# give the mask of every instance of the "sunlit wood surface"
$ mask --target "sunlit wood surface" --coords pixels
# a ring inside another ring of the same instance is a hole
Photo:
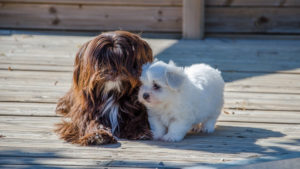
[[[288,40],[280,39],[276,40],[209,38],[203,41],[195,41],[164,39],[147,39],[154,51],[156,57],[165,61],[172,59],[179,65],[183,66],[201,62],[209,64],[220,69],[226,82],[225,97],[225,109],[218,121],[216,131],[212,134],[190,134],[180,143],[168,143],[156,141],[137,141],[121,140],[118,144],[105,146],[82,147],[64,142],[53,131],[55,123],[61,118],[54,113],[56,102],[67,90],[71,86],[72,67],[75,53],[82,43],[92,38],[91,36],[35,35],[26,34],[0,35],[0,168],[88,168],[111,167],[143,168],[168,167],[184,167],[204,165],[215,167],[237,162],[241,160],[258,159],[265,157],[281,158],[289,156],[300,157],[300,40]]]

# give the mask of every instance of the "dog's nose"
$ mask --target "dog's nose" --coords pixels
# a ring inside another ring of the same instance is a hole
[[[144,93],[143,96],[143,97],[146,101],[150,96],[148,93]]]

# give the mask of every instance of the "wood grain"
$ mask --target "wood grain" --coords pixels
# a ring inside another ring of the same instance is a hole
[[[130,6],[181,6],[182,4],[181,0],[162,0],[164,1],[158,0],[150,0],[152,1],[146,0],[99,0],[101,1],[97,0],[0,0],[0,2],[7,3],[26,3],[45,4],[69,4],[93,5],[106,5],[115,6],[119,5]]]
[[[87,30],[94,31],[121,30],[126,30],[142,32],[160,32],[179,33],[183,32],[182,7],[178,1],[133,1],[115,1],[111,2],[107,1],[99,1],[98,5],[92,3],[97,3],[97,1],[88,1],[82,4],[75,4],[80,2],[63,1],[60,3],[57,1],[47,4],[50,1],[40,1],[36,0],[34,4],[29,1],[26,3],[10,3],[7,1],[2,1],[0,8],[0,28],[36,29],[69,30]],[[272,34],[276,33],[285,34],[299,34],[300,2],[295,0],[283,1],[279,0],[257,1],[243,1],[237,0],[233,1],[218,0],[208,1],[208,5],[205,11],[205,33],[261,33]],[[126,3],[131,5],[136,4],[141,4],[137,6],[126,6]],[[106,3],[112,3],[110,4],[102,5]]]
[[[207,6],[217,6],[236,7],[243,7],[247,6],[248,7],[293,7],[300,6],[300,2],[297,0],[258,0],[210,0],[206,2]]]
[[[203,0],[183,0],[182,19],[183,26],[182,27],[182,37],[185,39],[202,39],[204,38],[204,34],[205,14],[205,1]]]
[[[1,28],[13,28],[36,29],[77,30],[92,30],[96,31],[105,30],[119,30],[144,31],[180,32],[181,28],[181,13],[179,7],[148,7],[138,6],[136,7],[110,6],[70,5],[48,4],[20,4],[11,3],[0,6],[0,16]]]
[[[129,5],[138,6],[182,6],[182,0],[150,0],[152,1],[146,0],[100,0],[102,1],[96,0],[0,0],[0,2],[13,3],[11,2],[20,3],[28,3],[51,4],[79,4],[102,5],[122,5],[131,6]],[[210,1],[206,1],[206,6],[210,7],[213,6],[236,7],[242,7],[246,6],[253,7],[293,7],[300,6],[300,2],[297,0],[284,0],[286,1],[278,0],[263,0],[265,1],[259,0],[229,0],[231,1],[225,0],[208,0]]]
[[[206,8],[206,25],[205,30],[209,33],[300,33],[299,25],[300,19],[300,12],[299,8],[295,7],[287,8],[265,8],[261,7],[249,8],[245,7],[225,8],[215,8]]]
[[[264,157],[280,158],[284,155],[299,154],[300,124],[300,73],[299,40],[254,40],[219,38],[210,38],[200,41],[153,39],[146,39],[154,50],[157,57],[165,61],[172,59],[182,66],[200,62],[209,63],[215,67],[219,67],[226,82],[225,93],[225,108],[218,121],[216,130],[213,134],[189,133],[182,142],[172,143],[151,140],[147,141],[119,140],[119,144],[100,146],[83,147],[67,143],[62,140],[53,132],[55,125],[62,119],[54,113],[57,99],[67,91],[71,84],[73,59],[79,45],[93,37],[78,36],[12,35],[13,36],[0,36],[0,80],[0,142],[0,168],[116,168],[120,167],[129,168],[179,168],[193,166],[205,165],[214,167],[225,162],[238,162],[245,159],[255,159],[259,157]]]

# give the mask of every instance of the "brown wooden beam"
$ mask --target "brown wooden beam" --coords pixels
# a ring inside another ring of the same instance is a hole
[[[183,32],[182,30],[183,38],[186,39],[203,39],[204,37],[204,11],[205,5],[204,0],[183,0],[183,27],[182,25]]]

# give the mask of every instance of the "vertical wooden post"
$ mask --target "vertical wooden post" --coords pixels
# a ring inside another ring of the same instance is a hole
[[[182,35],[184,39],[203,39],[204,37],[204,16],[205,0],[183,0],[183,16]]]

